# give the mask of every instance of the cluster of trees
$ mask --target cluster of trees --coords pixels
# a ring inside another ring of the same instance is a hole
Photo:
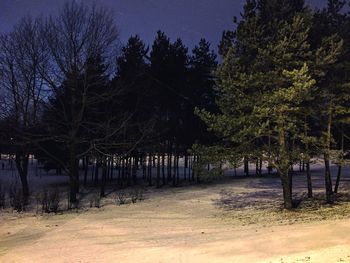
[[[155,182],[158,187],[171,182],[175,187],[179,182],[179,158],[184,158],[184,178],[195,181],[194,170],[201,176],[207,171],[222,171],[222,164],[229,162],[236,167],[243,163],[247,172],[249,161],[256,161],[259,175],[264,161],[268,162],[269,172],[274,167],[281,178],[285,209],[293,208],[291,165],[300,160],[306,164],[308,193],[312,198],[312,184],[310,172],[311,157],[324,156],[326,200],[331,203],[333,194],[338,188],[345,151],[349,126],[350,30],[350,16],[345,12],[347,4],[345,0],[328,0],[326,8],[314,11],[301,0],[247,0],[239,20],[235,19],[235,31],[223,31],[219,52],[222,62],[218,65],[216,56],[204,38],[190,53],[180,38],[173,42],[162,32],[158,32],[150,49],[138,36],[132,36],[117,55],[118,31],[111,14],[104,8],[69,2],[56,17],[25,18],[9,33],[0,37],[1,140],[2,152],[13,153],[22,184],[24,199],[30,195],[27,180],[29,154],[34,153],[37,157],[63,169],[70,177],[70,202],[76,202],[79,189],[79,163],[83,163],[85,183],[90,160],[96,163],[94,183],[100,185],[103,197],[106,181],[112,177],[115,164],[119,167],[118,182],[121,186],[135,184],[137,180],[137,169],[142,166],[143,176],[150,185]],[[333,190],[329,164],[336,149],[339,166],[337,182]],[[156,177],[152,179],[152,167],[157,167]],[[97,176],[102,167],[101,181]]]
[[[188,168],[194,157],[187,155],[187,150],[196,142],[205,143],[213,138],[206,130],[206,126],[194,112],[196,106],[215,110],[213,70],[217,67],[216,56],[204,38],[194,48],[191,54],[179,38],[174,43],[162,32],[158,32],[150,50],[138,36],[132,36],[121,50],[118,50],[118,30],[109,11],[102,7],[85,5],[74,1],[68,1],[58,15],[54,17],[23,18],[10,33],[1,35],[0,43],[1,135],[1,152],[15,155],[16,166],[21,180],[24,200],[29,197],[29,188],[27,180],[29,155],[33,154],[48,165],[59,167],[69,176],[70,188],[70,201],[75,204],[79,190],[79,164],[83,163],[85,171],[84,181],[86,182],[89,161],[96,163],[94,182],[101,185],[101,196],[104,196],[106,180],[112,177],[113,169],[117,163],[119,169],[118,181],[122,185],[136,183],[138,166],[142,166],[144,177],[151,184],[155,183],[152,177],[152,165],[157,166],[157,175],[155,179],[157,186],[171,182],[176,186],[179,182],[179,157],[185,156],[184,176],[191,180],[195,180]],[[101,181],[98,177],[99,168],[102,168]]]
[[[317,156],[324,156],[326,201],[332,202],[333,193],[338,189],[342,163],[348,146],[346,134],[349,127],[350,63],[350,16],[346,12],[348,2],[341,0],[327,0],[327,7],[321,10],[312,11],[302,0],[248,0],[245,5],[241,20],[237,23],[236,31],[225,31],[219,48],[224,60],[217,70],[218,114],[204,109],[197,109],[197,113],[221,139],[220,146],[234,154],[236,159],[246,159],[265,160],[278,171],[282,184],[285,208],[289,209],[293,207],[291,165],[301,159],[307,166],[308,195],[312,198],[312,187],[310,171],[310,158]],[[335,152],[339,165],[339,171],[335,189],[333,189],[330,168],[330,161]],[[210,148],[205,152],[214,152]],[[216,146],[216,152],[221,149]]]

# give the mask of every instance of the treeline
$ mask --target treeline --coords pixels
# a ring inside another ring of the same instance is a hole
[[[84,168],[84,184],[87,180],[89,161],[95,164],[93,183],[101,189],[100,195],[104,196],[106,182],[115,178],[121,187],[138,184],[138,169],[142,168],[142,177],[150,185],[178,185],[181,180],[197,181],[202,177],[221,174],[225,165],[230,164],[235,168],[243,164],[246,174],[250,162],[256,162],[256,173],[261,176],[263,164],[267,163],[268,172],[276,169],[281,179],[285,208],[290,209],[294,206],[292,198],[292,165],[299,161],[306,165],[306,180],[309,198],[313,195],[310,167],[311,159],[320,156],[324,157],[326,201],[331,204],[338,189],[345,155],[348,148],[350,81],[350,17],[347,11],[348,3],[344,0],[328,0],[325,9],[313,10],[301,0],[247,0],[240,19],[235,18],[235,30],[223,32],[219,47],[220,65],[209,43],[203,39],[190,52],[180,39],[172,41],[162,32],[158,32],[150,48],[137,36],[132,36],[118,52],[118,31],[111,13],[102,7],[79,4],[74,1],[67,2],[56,17],[24,18],[10,33],[2,35],[0,41],[1,134],[2,152],[14,155],[17,169],[21,179],[24,199],[28,199],[29,191],[27,180],[29,155],[33,154],[48,166],[57,167],[69,175],[70,201],[75,204],[79,190],[79,168]],[[338,164],[338,174],[335,186],[332,185],[330,166],[335,159]],[[183,164],[180,172],[180,158]]]
[[[234,162],[244,159],[256,161],[258,167],[263,159],[268,162],[268,166],[276,168],[281,179],[285,208],[289,209],[294,206],[292,198],[292,165],[300,160],[306,165],[308,196],[312,198],[312,183],[310,171],[311,158],[322,156],[324,160],[326,201],[332,204],[334,197],[334,193],[338,190],[344,158],[349,147],[348,133],[349,129],[350,83],[350,19],[347,1],[337,0],[328,0],[325,9],[313,11],[301,0],[247,0],[241,18],[237,23],[237,30],[224,32],[221,46],[223,61],[216,72],[217,80],[219,114],[207,110],[197,109],[198,115],[222,138],[221,145],[208,148],[198,148],[206,156],[224,153],[222,158]],[[338,163],[338,173],[335,185],[333,189],[330,165],[331,161]]]
[[[101,196],[105,195],[105,183],[114,177],[122,188],[137,183],[137,169],[142,168],[143,178],[151,185],[161,186],[167,184],[178,185],[181,179],[192,181],[196,180],[192,167],[195,158],[187,152],[195,142],[206,144],[215,138],[208,133],[205,125],[194,112],[196,106],[216,111],[213,73],[217,65],[217,59],[208,42],[203,39],[190,52],[179,38],[173,42],[162,32],[158,31],[152,46],[148,47],[138,36],[132,36],[122,48],[118,49],[118,29],[113,20],[112,14],[103,7],[89,6],[69,0],[56,17],[23,18],[10,33],[2,35],[0,41],[1,133],[1,152],[13,154],[22,185],[23,197],[26,201],[30,193],[27,179],[29,154],[33,154],[48,167],[57,168],[69,175],[70,193],[70,201],[75,204],[79,190],[79,170],[83,168],[84,184],[88,177],[88,164],[92,161],[95,165],[93,184],[101,187]],[[181,156],[184,161],[183,171],[179,171],[179,162]],[[153,167],[157,167],[155,175],[151,174]]]

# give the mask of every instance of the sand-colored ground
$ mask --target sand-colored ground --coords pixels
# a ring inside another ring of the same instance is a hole
[[[58,215],[38,216],[31,214],[18,215],[10,212],[0,214],[0,262],[129,262],[133,263],[150,262],[200,262],[328,262],[350,262],[350,222],[348,218],[350,211],[350,204],[343,204],[332,207],[322,206],[317,210],[313,209],[288,212],[280,210],[281,195],[278,178],[246,178],[244,179],[229,179],[224,182],[211,185],[147,190],[145,201],[119,206],[113,204],[112,195],[105,201],[103,208],[74,212],[67,212]],[[296,193],[301,194],[305,191],[303,187],[305,179],[303,175],[295,176]],[[343,190],[348,189],[346,180],[343,184]]]

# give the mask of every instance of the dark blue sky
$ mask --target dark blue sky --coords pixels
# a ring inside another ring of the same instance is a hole
[[[191,47],[198,42],[200,38],[204,37],[212,43],[213,47],[216,47],[220,39],[222,30],[232,28],[232,17],[239,15],[245,0],[97,0],[98,3],[104,4],[113,10],[117,22],[121,33],[121,41],[125,42],[131,34],[139,34],[146,43],[151,43],[158,29],[165,31],[168,36],[173,40],[178,37],[182,38],[185,44]],[[29,13],[33,15],[42,14],[51,14],[56,12],[66,0],[0,0],[0,31],[7,31],[23,16]],[[307,2],[315,6],[323,6],[327,0],[308,0]],[[74,0],[77,1],[93,1],[91,0]]]

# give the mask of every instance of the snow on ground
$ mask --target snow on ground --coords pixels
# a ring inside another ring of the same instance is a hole
[[[0,214],[0,262],[128,262],[132,263],[175,262],[209,262],[345,262],[350,262],[350,223],[348,217],[350,213],[350,204],[346,203],[329,206],[320,203],[319,208],[304,206],[307,208],[289,212],[281,209],[281,200],[282,196],[279,178],[272,176],[263,178],[249,177],[229,177],[218,182],[209,184],[174,188],[148,189],[144,201],[120,206],[114,205],[112,193],[105,199],[102,208],[66,212],[55,215],[38,216],[33,213],[18,214],[7,211]],[[45,187],[56,182],[63,183],[68,179],[64,176],[47,175],[37,176],[31,174],[30,182],[38,187]],[[316,196],[323,194],[323,172],[319,165],[313,168],[313,180]],[[306,175],[297,173],[294,177],[295,199],[306,193]],[[341,182],[341,191],[346,199],[350,184],[349,171],[347,167],[343,172],[344,176]],[[4,173],[0,172],[0,178],[5,179]],[[337,168],[333,166],[334,174]]]

